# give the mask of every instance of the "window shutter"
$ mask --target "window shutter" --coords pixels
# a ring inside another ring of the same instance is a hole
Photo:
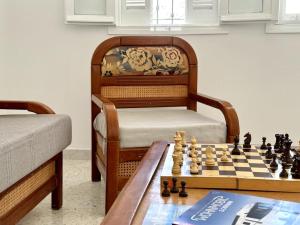
[[[214,1],[212,0],[192,0],[192,3],[193,9],[213,9],[214,5]]]
[[[145,9],[146,7],[146,0],[126,0],[126,9]]]

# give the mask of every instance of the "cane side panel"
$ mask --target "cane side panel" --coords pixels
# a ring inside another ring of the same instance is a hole
[[[39,170],[30,177],[18,185],[13,189],[3,196],[0,200],[0,217],[4,216],[7,213],[17,205],[23,200],[38,189],[41,186],[48,181],[51,177],[55,176],[55,162],[52,162],[47,165]]]
[[[132,161],[128,162],[124,162],[120,163],[119,167],[118,176],[121,177],[129,177],[134,173],[140,162],[141,161]]]

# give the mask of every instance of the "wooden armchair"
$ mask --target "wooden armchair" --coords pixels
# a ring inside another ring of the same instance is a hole
[[[168,139],[173,136],[176,130],[185,130],[191,135],[195,135],[201,143],[216,142],[233,142],[234,137],[239,134],[239,124],[237,114],[230,103],[201,94],[197,93],[197,59],[193,49],[185,40],[175,37],[130,37],[113,37],[100,44],[96,49],[92,58],[91,73],[91,89],[92,101],[91,106],[92,116],[92,181],[100,181],[100,172],[106,181],[106,212],[110,208],[118,193],[124,185],[153,141],[157,140]],[[207,118],[195,112],[197,108],[197,102],[202,103],[221,110],[225,118],[226,124]],[[184,109],[178,109],[173,107],[184,107]]]

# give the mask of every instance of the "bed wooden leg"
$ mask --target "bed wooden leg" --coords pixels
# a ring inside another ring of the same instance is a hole
[[[51,205],[52,203],[52,209],[59,209],[62,207],[63,199],[63,156],[62,152],[58,154],[58,159],[57,157],[55,165],[56,175],[57,185],[55,189],[53,190],[52,195],[52,200]]]

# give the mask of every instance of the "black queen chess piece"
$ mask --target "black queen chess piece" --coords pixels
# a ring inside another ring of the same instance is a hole
[[[234,147],[231,153],[233,155],[240,155],[241,153],[238,147],[239,142],[239,138],[237,135],[234,139]]]
[[[243,148],[251,148],[251,135],[248,131],[244,136],[245,137],[244,141]]]

